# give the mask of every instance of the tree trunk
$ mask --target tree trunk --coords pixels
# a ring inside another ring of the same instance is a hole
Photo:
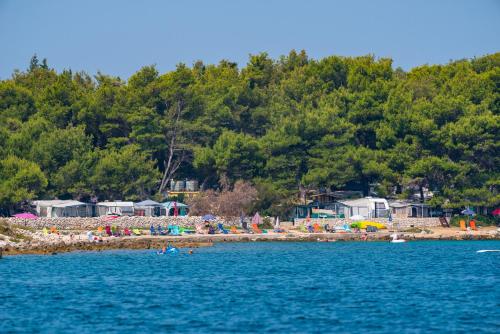
[[[164,171],[162,179],[160,184],[159,191],[161,194],[165,190],[168,184],[179,167],[184,160],[185,156],[185,151],[181,149],[181,153],[180,156],[175,156],[176,151],[179,151],[178,144],[178,139],[180,118],[182,113],[182,101],[178,101],[176,110],[172,136],[171,136],[167,152],[166,160],[164,160]]]

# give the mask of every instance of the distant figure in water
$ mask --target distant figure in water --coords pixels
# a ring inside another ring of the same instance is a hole
[[[190,255],[194,253],[192,249],[189,249],[188,254],[190,254]]]

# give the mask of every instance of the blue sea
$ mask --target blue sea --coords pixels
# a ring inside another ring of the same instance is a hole
[[[446,332],[469,333],[499,333],[500,326],[500,253],[475,253],[481,249],[500,249],[500,241],[430,241],[393,244],[384,242],[278,243],[229,243],[196,249],[190,256],[185,249],[174,255],[157,255],[150,250],[138,251],[77,252],[50,256],[11,256],[0,259],[0,333],[145,333],[156,332],[205,333],[251,332],[300,333],[412,333]]]

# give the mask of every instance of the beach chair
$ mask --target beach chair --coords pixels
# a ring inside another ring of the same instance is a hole
[[[443,227],[447,227],[449,228],[450,226],[448,221],[446,217],[439,217],[439,220],[441,224]]]
[[[237,230],[236,226],[231,226],[230,228],[230,232],[233,234],[237,234],[241,233]]]
[[[215,234],[215,228],[214,230],[213,226],[210,225],[208,228],[208,234]]]
[[[133,235],[138,236],[140,236],[142,234],[140,230],[136,228],[132,230]]]
[[[323,227],[326,233],[327,232],[334,232],[332,229],[331,230],[329,224],[324,224],[324,227]]]
[[[100,236],[104,235],[103,234],[103,227],[101,226],[100,225],[97,229],[97,234]]]
[[[106,235],[108,236],[112,236],[112,233],[111,228],[108,224],[107,226],[105,226]]]
[[[157,234],[160,235],[167,235],[167,232],[169,231],[162,230],[164,229],[160,226],[162,225],[158,225],[157,230]]]
[[[117,227],[113,225],[112,227],[111,225],[111,231],[113,236],[117,236],[119,235],[117,229]]]
[[[222,223],[219,223],[218,226],[219,231],[224,234],[228,234],[230,232],[226,229],[225,229]]]
[[[314,233],[314,230],[312,226],[310,225],[308,226],[307,227],[307,232],[312,233]]]
[[[168,227],[169,235],[177,236],[181,235],[180,234],[179,226],[175,225],[171,225]]]
[[[43,235],[46,235],[44,236],[48,235],[48,231],[46,227],[45,226],[42,230]]]
[[[347,223],[346,222],[343,226],[343,228],[345,232],[350,232],[348,233],[352,232],[352,231]]]
[[[322,233],[323,231],[320,225],[316,223],[312,225],[314,226],[313,227],[314,233]]]
[[[50,230],[50,233],[53,234],[59,234],[59,233],[56,227],[54,226],[52,226]]]
[[[150,228],[150,234],[153,235],[157,235],[157,233],[153,225],[151,225]]]
[[[308,233],[307,227],[304,225],[300,225],[299,227],[299,231],[304,233]]]
[[[476,222],[473,220],[471,220],[469,224],[471,229],[475,231],[477,231]]]
[[[464,220],[460,220],[459,224],[460,226],[460,230],[463,231],[467,231],[466,224]]]
[[[256,233],[260,234],[264,233],[257,225],[256,223],[255,223],[251,225],[252,229],[253,232]]]
[[[131,231],[127,228],[125,228],[124,231],[124,235],[127,236],[131,236]]]

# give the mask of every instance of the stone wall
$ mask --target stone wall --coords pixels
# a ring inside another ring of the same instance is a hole
[[[430,227],[441,226],[439,219],[435,217],[429,218],[393,218],[391,223],[387,218],[370,218],[365,221],[370,221],[382,223],[391,229],[396,227],[400,229],[408,228],[413,227]],[[325,224],[329,224],[330,227],[340,227],[347,223],[349,225],[355,221],[348,219],[310,219],[311,224],[317,223],[322,226]],[[295,219],[295,226],[298,226],[306,224],[306,219]]]
[[[105,222],[104,217],[90,217],[80,218],[76,217],[50,218],[43,217],[33,220],[13,218],[8,218],[9,223],[16,224],[36,229],[49,228],[53,226],[60,230],[76,230],[95,229],[99,226],[114,225],[123,228],[143,228],[147,229],[152,225],[156,226],[160,225],[164,227],[168,225],[177,225],[185,227],[193,227],[195,224],[203,222],[201,216],[179,217],[153,217],[126,216]],[[368,220],[385,224],[389,228],[393,228],[397,225],[398,228],[421,227],[427,227],[440,226],[439,218],[393,218],[392,223],[385,218],[375,218]],[[353,221],[346,219],[311,219],[311,223],[317,223],[321,225],[328,224],[332,227],[341,227],[346,223],[350,225]],[[213,224],[221,223],[227,226],[234,225],[239,226],[239,218],[229,219],[218,218]],[[297,219],[294,224],[287,222],[281,222],[281,226],[286,228],[305,224],[305,219]]]
[[[204,222],[200,216],[184,217],[154,217],[124,216],[108,221],[103,220],[106,217],[73,217],[53,218],[41,217],[35,220],[12,218],[8,218],[9,223],[37,229],[48,228],[54,226],[59,230],[78,230],[95,229],[99,226],[113,225],[123,228],[140,228],[149,229],[150,225],[166,227],[168,225],[177,225],[185,227],[193,227],[195,224]],[[225,226],[239,224],[239,219],[217,219],[212,223],[217,224],[222,222]]]

